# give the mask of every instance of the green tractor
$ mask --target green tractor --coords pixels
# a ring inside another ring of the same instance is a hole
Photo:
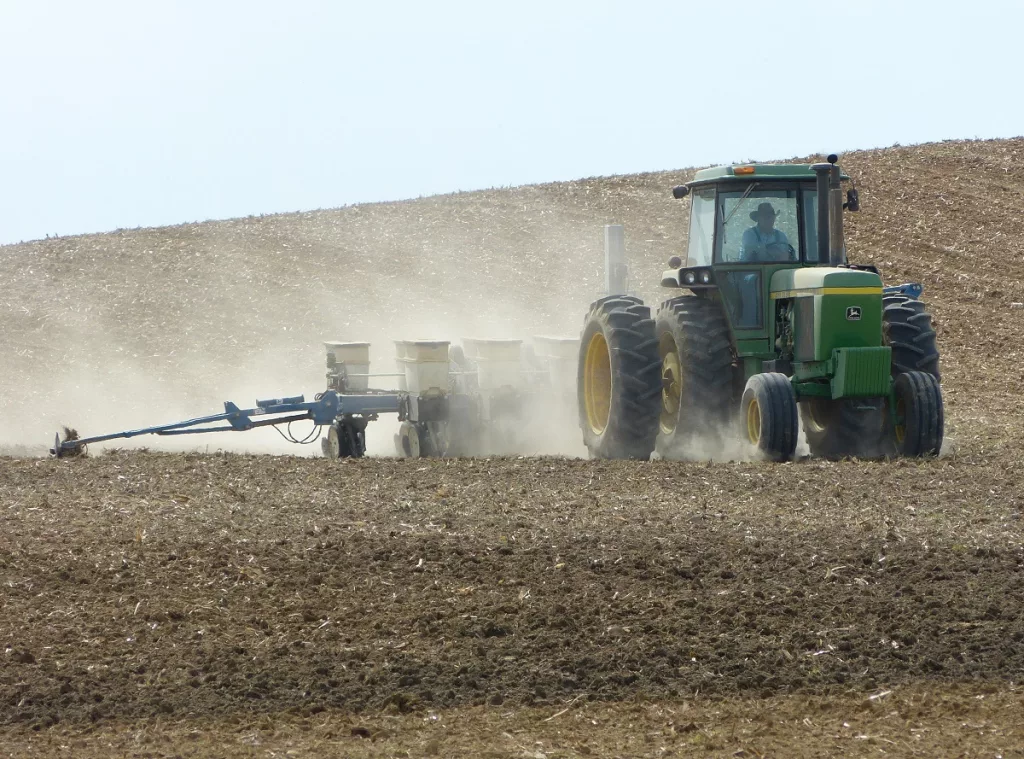
[[[857,189],[841,190],[844,179],[833,154],[826,163],[728,166],[698,171],[693,181],[673,190],[674,198],[692,197],[688,246],[685,259],[673,255],[661,286],[690,292],[664,301],[655,314],[635,296],[611,295],[594,302],[584,324],[578,370],[579,415],[585,443],[593,457],[647,459],[653,454],[667,458],[704,449],[709,439],[723,439],[732,429],[769,460],[788,460],[795,454],[801,420],[811,454],[828,458],[938,455],[943,440],[944,418],[935,332],[916,283],[884,288],[877,268],[848,263],[843,234],[843,211],[859,211]]]

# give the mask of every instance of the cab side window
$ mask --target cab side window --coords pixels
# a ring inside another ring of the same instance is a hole
[[[819,260],[817,226],[817,196],[815,191],[813,187],[802,189],[802,212],[804,227],[804,242],[805,260],[809,263],[828,263],[827,259],[823,261]]]
[[[715,192],[713,188],[696,189],[692,195],[691,218],[686,266],[709,266],[712,262],[712,244],[714,227],[715,205]]]

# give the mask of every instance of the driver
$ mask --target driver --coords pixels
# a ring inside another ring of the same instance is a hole
[[[761,202],[756,211],[749,213],[750,219],[758,223],[754,226],[749,228],[743,233],[739,255],[739,261],[752,262],[783,259],[787,259],[793,254],[788,239],[784,232],[773,227],[778,214],[769,202]],[[783,246],[784,256],[779,256],[779,248],[769,249],[774,246]]]

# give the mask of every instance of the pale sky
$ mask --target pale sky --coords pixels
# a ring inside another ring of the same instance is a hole
[[[337,206],[465,190],[728,162],[958,138],[1015,136],[1024,133],[1024,106],[1020,83],[1024,2],[740,0],[612,3],[595,0],[488,2],[358,2],[234,0],[92,1],[0,0],[0,244],[43,237]]]

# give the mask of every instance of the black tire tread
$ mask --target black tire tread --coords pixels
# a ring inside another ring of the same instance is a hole
[[[659,338],[666,330],[671,332],[675,340],[684,377],[685,396],[681,399],[680,418],[672,434],[660,433],[658,445],[668,456],[690,437],[720,433],[726,428],[734,411],[735,358],[729,324],[720,304],[716,301],[694,296],[680,296],[661,303],[655,318],[656,333]]]
[[[904,440],[898,451],[902,456],[915,457],[933,456],[940,454],[944,432],[944,412],[940,385],[938,379],[929,373],[918,371],[911,371],[898,376],[896,380],[896,395],[903,398],[906,416]]]
[[[899,294],[885,295],[883,301],[883,328],[884,342],[892,348],[892,376],[912,371],[923,371],[940,380],[939,353],[936,342],[936,334],[932,324],[932,318],[922,301]]]
[[[795,452],[798,438],[798,418],[796,397],[789,379],[784,374],[772,372],[753,375],[747,382],[742,407],[741,421],[745,422],[748,396],[753,395],[760,405],[762,425],[759,449],[767,458],[777,461],[790,460]]]
[[[660,407],[660,362],[650,309],[638,298],[631,296],[608,296],[593,303],[584,323],[584,339],[589,329],[601,329],[609,348],[613,378],[613,392],[608,424],[601,436],[594,435],[587,422],[583,392],[583,375],[587,344],[586,338],[581,344],[578,376],[580,424],[584,434],[584,441],[593,457],[648,459],[653,451]]]

